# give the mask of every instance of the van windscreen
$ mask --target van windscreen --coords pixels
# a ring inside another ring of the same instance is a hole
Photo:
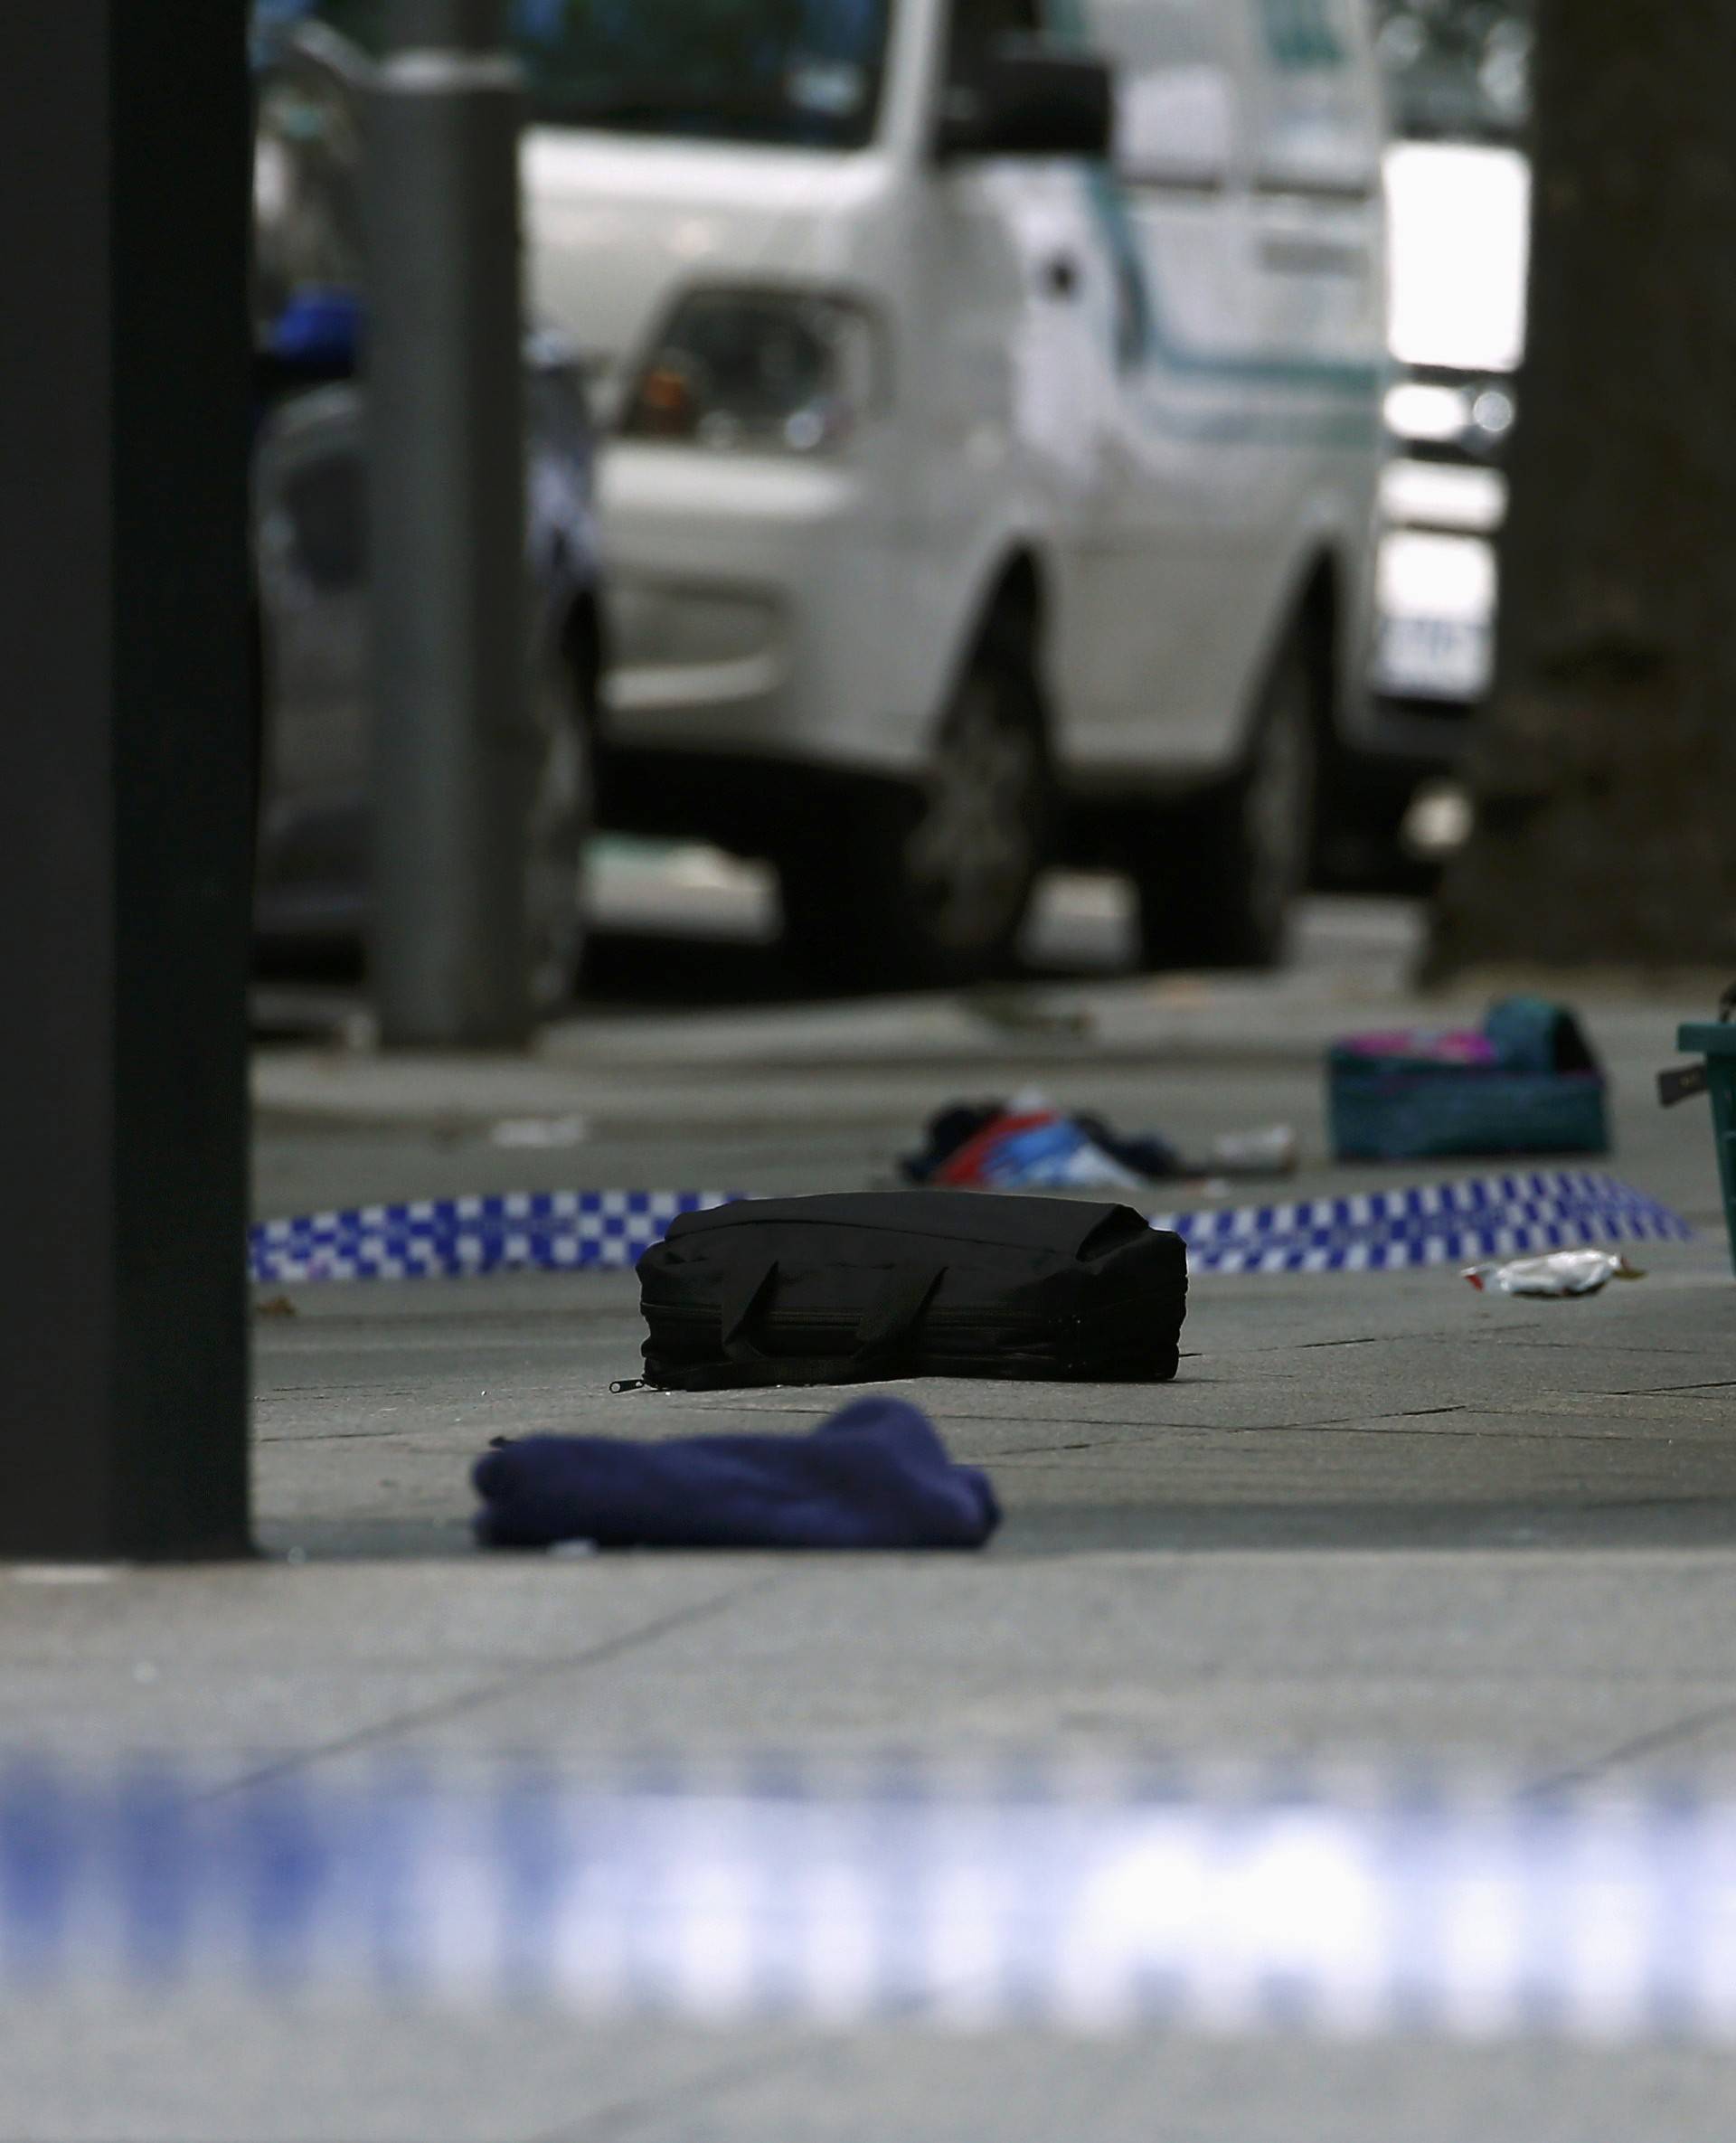
[[[539,121],[635,133],[832,148],[860,147],[871,138],[875,125],[892,0],[514,0],[514,40],[529,75],[533,110]]]

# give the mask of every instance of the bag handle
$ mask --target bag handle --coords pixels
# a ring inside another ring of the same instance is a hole
[[[740,1368],[775,1371],[783,1383],[834,1383],[873,1374],[897,1374],[896,1364],[945,1274],[945,1265],[895,1270],[859,1319],[854,1350],[840,1356],[804,1357],[769,1355],[755,1344],[748,1333],[776,1288],[779,1270],[774,1259],[751,1282],[729,1289],[721,1303],[722,1352],[729,1362]]]

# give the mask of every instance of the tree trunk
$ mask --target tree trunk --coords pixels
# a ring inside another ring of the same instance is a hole
[[[1470,754],[1477,826],[1440,891],[1429,966],[1436,978],[1487,961],[1736,967],[1736,5],[1731,0],[1541,0],[1538,24],[1531,326],[1511,467],[1513,499],[1503,546],[1498,684]]]

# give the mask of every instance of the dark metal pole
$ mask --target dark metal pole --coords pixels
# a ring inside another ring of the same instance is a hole
[[[0,1555],[37,1558],[193,1557],[247,1547],[245,996],[250,930],[250,635],[247,544],[249,99],[243,8],[234,0],[55,0],[0,8],[0,1005],[7,1095],[0,1123]]]
[[[535,760],[529,697],[524,526],[517,142],[521,97],[518,70],[505,51],[503,0],[391,0],[388,46],[371,107],[371,292],[369,381],[375,774],[373,975],[382,1036],[390,1045],[522,1044],[533,1029],[524,864]]]

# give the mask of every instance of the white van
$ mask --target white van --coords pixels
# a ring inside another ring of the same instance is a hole
[[[1363,0],[519,0],[535,117],[524,156],[535,305],[590,354],[609,431],[599,477],[613,658],[598,759],[605,824],[704,837],[776,862],[791,940],[830,971],[965,979],[1006,959],[1041,867],[1062,855],[1130,870],[1150,963],[1271,961],[1312,854],[1326,774],[1361,724],[1383,354],[1382,109]]]

